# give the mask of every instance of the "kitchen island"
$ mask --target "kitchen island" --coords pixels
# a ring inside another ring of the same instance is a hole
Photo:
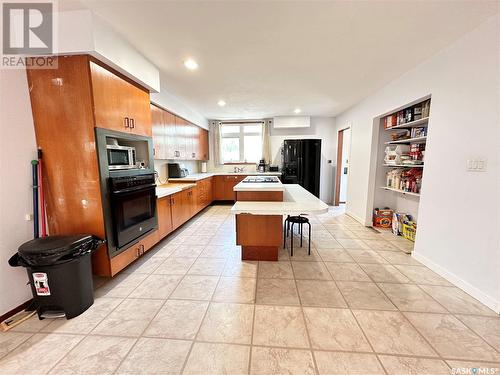
[[[242,246],[242,260],[257,260],[278,261],[279,248],[282,244],[283,236],[283,215],[316,214],[326,213],[329,206],[299,185],[295,184],[283,185],[278,178],[266,176],[249,176],[234,187],[236,202],[230,211],[236,215],[236,244]]]

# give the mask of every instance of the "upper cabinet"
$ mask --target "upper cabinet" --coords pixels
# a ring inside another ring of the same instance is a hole
[[[199,160],[208,160],[209,156],[208,149],[208,131],[188,122],[188,121],[160,108],[151,103],[151,113],[153,133],[153,141],[155,149],[155,159]]]
[[[120,77],[109,70],[91,61],[90,68],[96,127],[104,128],[112,130],[148,136],[152,136],[151,127],[151,112],[149,98],[149,94],[146,90],[139,87]]]

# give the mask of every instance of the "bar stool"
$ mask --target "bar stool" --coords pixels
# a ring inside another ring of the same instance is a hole
[[[293,237],[294,237],[293,233],[294,225],[297,224],[299,225],[300,239],[300,245],[302,248],[303,240],[303,225],[306,224],[309,226],[308,251],[308,255],[311,255],[311,225],[308,218],[304,217],[307,214],[301,214],[297,216],[292,216],[288,215],[284,223],[284,236],[283,234],[284,241],[283,248],[286,248],[286,238],[288,236],[290,229],[290,222],[291,224],[291,244],[290,255],[293,256]]]

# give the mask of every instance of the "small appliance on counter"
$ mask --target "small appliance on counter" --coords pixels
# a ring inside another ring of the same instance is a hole
[[[269,165],[269,172],[279,172],[279,168],[280,167],[276,166]]]
[[[259,163],[257,168],[258,172],[264,173],[266,169],[265,159],[261,159]]]
[[[201,163],[201,171],[202,173],[206,173],[207,171],[207,162],[203,161]]]
[[[171,178],[182,178],[188,176],[189,172],[187,168],[181,168],[180,164],[178,163],[168,163],[168,177]]]

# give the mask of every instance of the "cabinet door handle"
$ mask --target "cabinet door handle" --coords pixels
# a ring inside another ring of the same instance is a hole
[[[127,117],[125,117],[124,120],[124,124],[125,128],[129,128],[130,126],[130,119]]]
[[[140,248],[137,248],[136,251],[136,258],[140,257]]]
[[[195,153],[192,153],[192,158],[195,158]]]
[[[135,122],[133,118],[130,118],[130,128],[135,128]]]
[[[141,246],[141,254],[142,256],[145,252],[145,247],[142,243],[140,246]]]

